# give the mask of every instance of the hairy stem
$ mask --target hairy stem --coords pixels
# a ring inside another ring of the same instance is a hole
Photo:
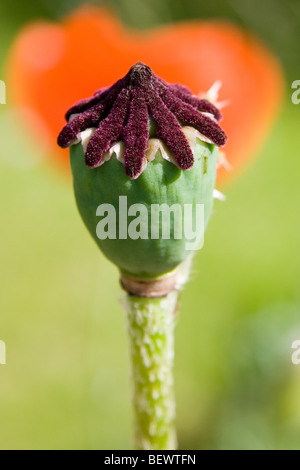
[[[176,450],[177,442],[175,428],[175,402],[173,385],[174,339],[175,314],[177,302],[177,292],[173,291],[164,297],[156,298],[135,297],[127,294],[126,306],[128,315],[128,325],[132,366],[133,394],[133,404],[135,416],[135,444],[137,449],[144,450]]]

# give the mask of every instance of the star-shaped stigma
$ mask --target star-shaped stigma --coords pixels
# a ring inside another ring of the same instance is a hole
[[[181,126],[190,126],[195,128],[212,143],[218,146],[223,146],[226,141],[226,135],[217,123],[222,118],[219,110],[208,100],[198,98],[182,85],[170,84],[155,75],[149,67],[139,62],[130,69],[128,74],[110,87],[100,89],[91,97],[80,101],[70,108],[66,114],[67,123],[59,135],[58,140],[58,145],[65,148],[78,142],[78,135],[85,130],[91,128],[96,128],[89,141],[85,153],[85,162],[88,167],[95,168],[103,163],[103,156],[116,141],[122,140],[125,146],[124,159],[124,165],[126,174],[133,179],[137,178],[143,170],[143,164],[149,138],[150,118],[155,124],[155,137],[163,141],[172,153],[177,166],[184,170],[190,169],[193,165],[194,160],[191,148]]]

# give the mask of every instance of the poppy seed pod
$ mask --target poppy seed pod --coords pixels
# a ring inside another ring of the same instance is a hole
[[[171,85],[155,75],[149,67],[138,62],[125,76],[109,88],[102,88],[90,98],[82,100],[73,106],[66,114],[67,123],[58,137],[58,144],[64,148],[70,146],[70,155],[76,200],[82,219],[104,255],[119,268],[124,275],[141,280],[154,279],[173,271],[193,252],[203,245],[203,237],[212,211],[216,174],[218,147],[225,145],[226,137],[218,123],[221,118],[220,112],[210,101],[196,97],[186,88],[180,85]]]

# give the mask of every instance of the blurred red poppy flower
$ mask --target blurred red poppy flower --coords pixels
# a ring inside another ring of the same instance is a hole
[[[268,133],[280,107],[283,91],[283,81],[281,67],[271,53],[250,34],[228,23],[216,21],[191,21],[164,26],[145,32],[132,31],[125,28],[112,12],[102,8],[83,7],[69,15],[59,24],[44,22],[30,24],[16,37],[8,58],[7,76],[13,102],[31,109],[35,117],[32,125],[39,136],[50,145],[51,153],[63,162],[67,161],[65,152],[56,147],[56,138],[64,123],[64,112],[77,100],[93,94],[96,89],[111,84],[124,75],[134,63],[141,61],[149,65],[157,75],[172,83],[181,83],[189,87],[195,94],[208,90],[217,79],[222,82],[219,101],[228,100],[228,105],[222,111],[224,118],[222,126],[228,136],[228,142],[225,148],[226,156],[235,171],[257,153]],[[219,180],[232,174],[220,169]]]

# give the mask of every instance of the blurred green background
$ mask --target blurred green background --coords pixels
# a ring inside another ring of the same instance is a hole
[[[260,0],[228,0],[205,2],[201,0],[107,0],[126,25],[143,28],[187,18],[225,18],[249,28],[275,52],[284,66],[287,84],[286,103],[278,121],[259,156],[248,170],[226,188],[227,202],[217,202],[207,234],[204,248],[196,257],[192,278],[181,298],[181,313],[176,332],[176,363],[177,427],[180,449],[300,449],[300,368],[291,364],[292,342],[300,338],[300,227],[299,212],[300,190],[299,126],[300,106],[291,105],[291,82],[300,78],[300,1]],[[0,197],[1,219],[0,246],[0,339],[6,342],[8,364],[0,366],[0,449],[131,449],[132,421],[130,402],[129,362],[124,314],[119,304],[122,293],[118,286],[117,270],[98,252],[77,214],[70,181],[44,162],[39,148],[15,124],[15,117],[9,102],[0,106]],[[0,79],[8,48],[21,26],[36,18],[56,19],[82,2],[68,1],[32,0],[28,2],[2,2],[0,9]]]

